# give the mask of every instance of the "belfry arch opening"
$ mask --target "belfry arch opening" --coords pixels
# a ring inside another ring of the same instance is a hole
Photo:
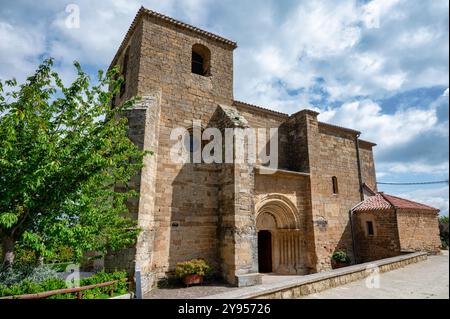
[[[192,73],[197,74],[203,76],[211,76],[211,53],[209,49],[205,46],[200,44],[195,44],[192,48]]]

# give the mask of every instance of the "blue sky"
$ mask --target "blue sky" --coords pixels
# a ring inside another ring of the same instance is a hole
[[[107,68],[138,9],[141,5],[239,42],[239,47],[235,52],[235,99],[260,105],[286,113],[293,113],[305,107],[321,112],[320,120],[363,131],[362,138],[377,143],[375,154],[378,180],[385,182],[412,182],[448,180],[449,170],[449,99],[448,95],[449,63],[449,5],[447,0],[343,0],[339,1],[265,0],[171,0],[59,1],[43,0],[39,2],[18,0],[14,1],[0,0],[0,79],[15,77],[20,81],[34,70],[43,57],[53,56],[57,62],[57,68],[67,82],[75,77],[71,61],[78,60],[95,78],[96,70]],[[449,201],[447,184],[427,186],[380,186],[380,190],[426,203],[441,209],[444,214],[448,214]],[[80,29],[68,29],[65,24],[68,14],[65,10],[68,4],[77,4],[80,10]]]

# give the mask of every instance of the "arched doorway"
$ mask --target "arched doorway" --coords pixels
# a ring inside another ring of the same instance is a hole
[[[268,195],[256,205],[257,218],[256,219],[256,226],[258,234],[258,264],[259,272],[264,273],[293,274],[305,274],[304,261],[302,257],[302,250],[303,241],[302,232],[300,229],[300,217],[295,207],[295,205],[282,195]]]
[[[260,273],[272,273],[272,236],[270,232],[271,231],[263,230],[258,232],[258,267]]]

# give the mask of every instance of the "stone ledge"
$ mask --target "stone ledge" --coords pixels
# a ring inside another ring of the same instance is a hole
[[[409,264],[419,262],[427,259],[427,253],[413,253],[367,263],[351,266],[344,268],[303,276],[284,278],[280,275],[280,282],[264,284],[257,286],[244,288],[221,294],[209,296],[201,299],[252,299],[267,298],[274,299],[295,298],[314,293],[349,283],[358,280],[366,278],[372,271],[370,271],[378,266],[380,273],[403,267]]]
[[[237,286],[240,287],[248,287],[252,286],[261,285],[262,283],[262,275],[258,273],[251,273],[253,274],[237,275],[236,278]]]
[[[126,294],[110,298],[107,299],[119,299],[117,300],[123,299],[127,300],[128,299],[134,299],[134,297],[133,293],[130,293]]]
[[[275,169],[267,167],[261,166],[255,166],[255,169],[258,174],[265,175],[282,175],[292,177],[310,177],[309,173],[293,171],[282,169]]]

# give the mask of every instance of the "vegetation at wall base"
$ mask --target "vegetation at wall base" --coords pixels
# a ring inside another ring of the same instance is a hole
[[[351,261],[350,257],[347,254],[347,253],[341,250],[337,251],[332,255],[332,260],[334,260],[336,262],[346,264],[350,263]]]
[[[100,272],[92,276],[80,280],[80,286],[88,286],[118,280],[118,282],[110,286],[95,288],[84,291],[83,290],[81,299],[103,299],[110,298],[109,294],[112,290],[114,296],[124,295],[128,293],[128,284],[126,280],[128,276],[126,272],[116,272],[112,273]],[[0,283],[0,297],[14,296],[39,293],[55,290],[68,288],[65,280],[53,277],[38,283],[26,279],[19,283],[8,286],[2,285]],[[45,299],[77,299],[77,293],[65,293],[67,294],[62,294],[51,296]]]
[[[442,246],[443,249],[449,249],[449,216],[441,216],[439,219],[439,223],[440,235]]]
[[[182,279],[187,276],[190,275],[208,276],[213,270],[213,268],[207,264],[205,260],[201,259],[194,259],[196,260],[192,260],[184,262],[177,263],[175,273],[177,278]]]

